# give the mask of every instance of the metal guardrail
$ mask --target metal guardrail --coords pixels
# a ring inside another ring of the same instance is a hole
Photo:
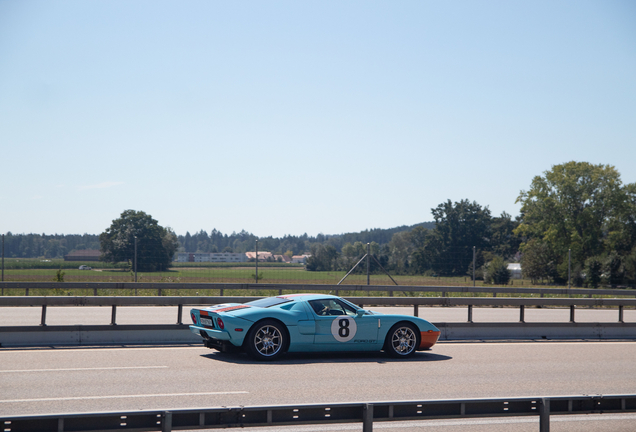
[[[0,282],[0,289],[23,289],[28,297],[30,289],[59,289],[70,290],[89,289],[93,290],[93,295],[97,296],[100,290],[157,290],[157,296],[161,296],[164,290],[219,290],[222,297],[226,290],[277,290],[279,294],[283,291],[296,291],[329,292],[339,295],[340,291],[353,292],[384,291],[391,297],[396,290],[406,293],[421,292],[441,292],[443,298],[448,293],[482,293],[491,294],[494,298],[499,294],[526,294],[543,296],[550,295],[568,297],[575,296],[615,296],[636,297],[636,289],[601,289],[563,288],[516,288],[508,286],[498,287],[437,286],[391,286],[357,285],[295,284],[272,284],[260,283],[256,284],[206,283],[137,283],[133,282],[127,283],[101,282],[86,283],[82,282]]]
[[[576,307],[618,307],[618,323],[624,323],[624,307],[636,307],[636,299],[624,299],[546,298],[499,298],[467,297],[347,297],[348,300],[362,307],[366,306],[414,306],[414,316],[419,316],[419,306],[445,306],[450,307],[467,306],[468,322],[473,322],[473,307],[477,306],[486,307],[519,307],[519,322],[525,322],[525,307],[546,307],[550,306],[569,307],[570,311],[570,322],[574,323]],[[211,305],[223,303],[245,303],[263,297],[213,297],[195,296],[191,297],[167,296],[158,297],[154,296],[125,297],[101,296],[72,297],[62,296],[32,296],[26,297],[0,296],[0,307],[42,307],[41,325],[46,325],[47,306],[108,306],[112,308],[111,319],[111,324],[116,325],[116,314],[118,306],[177,306],[177,324],[182,324],[183,306],[192,305]]]
[[[368,402],[267,406],[223,407],[198,409],[151,410],[137,411],[42,415],[12,416],[0,416],[5,432],[20,432],[40,430],[49,430],[82,432],[103,431],[162,431],[246,427],[284,426],[316,424],[363,423],[363,432],[372,432],[374,422],[408,421],[417,420],[527,416],[539,416],[539,432],[549,432],[550,415],[595,414],[636,412],[636,394],[621,395],[597,395],[542,397],[526,397],[380,402]]]

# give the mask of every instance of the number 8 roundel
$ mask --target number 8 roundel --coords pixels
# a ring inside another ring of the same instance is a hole
[[[346,316],[339,316],[333,320],[331,326],[331,332],[335,339],[339,342],[347,342],[351,340],[355,335],[357,331],[357,325],[354,319],[350,317]]]

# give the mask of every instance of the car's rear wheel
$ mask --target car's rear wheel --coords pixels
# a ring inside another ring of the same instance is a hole
[[[388,354],[394,357],[401,358],[409,357],[415,353],[420,342],[420,333],[416,326],[407,322],[397,324],[391,328],[386,337],[384,349]]]
[[[280,322],[272,320],[265,320],[255,324],[250,330],[245,341],[247,353],[252,357],[258,360],[273,360],[284,354],[288,342],[287,337],[287,333],[284,327]]]

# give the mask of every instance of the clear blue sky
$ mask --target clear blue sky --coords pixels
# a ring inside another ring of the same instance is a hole
[[[498,213],[519,214],[518,193],[551,166],[573,160],[616,166],[625,184],[636,182],[636,2],[630,1],[300,1],[22,1],[0,0],[0,233],[101,233],[126,209],[143,210],[179,234],[215,228],[225,233],[244,229],[259,236],[335,234],[432,221],[431,209],[445,200],[472,199]]]

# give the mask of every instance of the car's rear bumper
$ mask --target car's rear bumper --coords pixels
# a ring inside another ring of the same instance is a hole
[[[431,348],[438,340],[440,336],[441,332],[439,331],[427,330],[429,331],[421,332],[421,341],[418,350],[422,350]]]
[[[230,336],[229,332],[212,329],[205,328],[200,326],[190,325],[189,327],[192,333],[205,337],[204,334],[209,338],[226,341],[230,340]]]

